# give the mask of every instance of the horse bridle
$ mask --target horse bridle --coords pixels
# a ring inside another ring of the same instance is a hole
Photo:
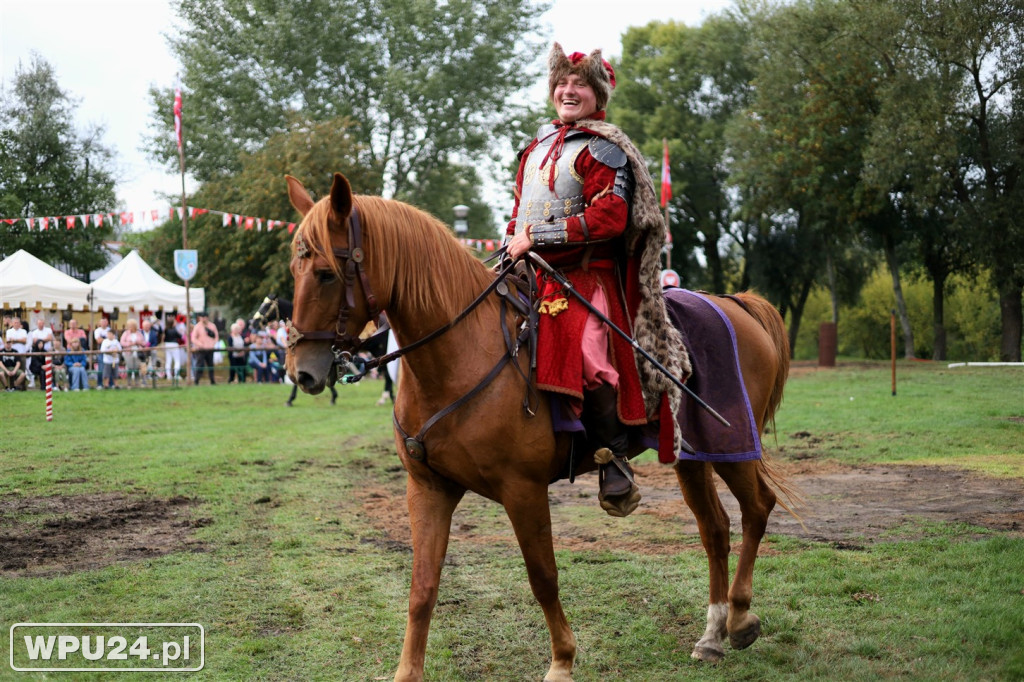
[[[261,328],[266,325],[270,320],[281,320],[281,315],[278,301],[276,293],[265,297],[263,301],[253,317],[253,322],[258,322]],[[264,306],[266,306],[266,312],[263,312]]]
[[[355,284],[357,276],[362,288],[364,300],[371,320],[378,320],[380,313],[376,297],[372,291],[368,276],[363,266],[365,252],[362,246],[362,228],[358,210],[354,205],[347,220],[348,238],[348,248],[332,248],[332,254],[342,265],[346,291],[341,300],[334,330],[299,330],[291,321],[288,326],[287,346],[290,350],[301,340],[332,340],[332,350],[337,358],[355,352],[362,344],[360,337],[347,333],[347,324],[351,312],[355,307]],[[296,240],[296,257],[307,258],[313,256],[300,233]]]

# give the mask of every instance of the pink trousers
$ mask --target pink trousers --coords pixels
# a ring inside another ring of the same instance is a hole
[[[592,390],[603,384],[608,384],[618,389],[619,375],[612,363],[609,330],[606,324],[591,312],[587,317],[582,336],[583,366],[583,376],[585,389]],[[610,312],[604,288],[598,285],[593,292],[591,304],[607,317]]]

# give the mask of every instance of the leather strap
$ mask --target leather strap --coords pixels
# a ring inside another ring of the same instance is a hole
[[[361,218],[358,209],[354,205],[347,220],[348,234],[348,248],[332,248],[332,255],[342,263],[346,290],[340,301],[334,330],[300,330],[293,326],[289,330],[288,345],[293,346],[301,340],[333,340],[332,348],[337,355],[355,352],[362,344],[361,340],[345,331],[351,310],[355,308],[355,284],[357,276],[363,291],[363,296],[371,319],[378,319],[380,312],[376,297],[372,290],[367,272],[363,266],[365,255],[363,247]]]

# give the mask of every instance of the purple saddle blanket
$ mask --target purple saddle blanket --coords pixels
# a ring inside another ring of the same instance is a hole
[[[682,436],[696,451],[696,456],[680,451],[678,459],[717,462],[735,462],[761,458],[762,447],[740,368],[734,328],[725,314],[710,298],[695,292],[678,288],[668,288],[664,294],[667,311],[672,323],[681,332],[694,371],[686,384],[691,390],[726,419],[732,426],[726,427],[713,417],[684,391],[677,417]]]

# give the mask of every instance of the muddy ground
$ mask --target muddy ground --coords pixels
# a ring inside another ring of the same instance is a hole
[[[800,511],[803,523],[778,509],[769,520],[768,532],[827,543],[843,549],[855,549],[877,542],[924,537],[944,524],[963,524],[957,532],[971,536],[994,532],[1024,537],[1024,480],[996,479],[958,470],[926,466],[846,466],[830,461],[781,459],[776,463],[806,499]],[[197,501],[182,496],[168,499],[140,498],[110,493],[40,498],[8,496],[0,498],[0,575],[39,576],[74,572],[181,551],[204,551],[205,547],[194,538],[193,529],[214,521],[197,515]],[[597,505],[597,479],[593,474],[554,484],[549,493],[558,549],[632,551],[659,555],[700,549],[696,524],[683,503],[672,467],[646,462],[635,467],[644,498],[638,511],[628,519],[611,519]],[[393,456],[355,462],[353,470],[361,480],[356,497],[338,501],[338,511],[356,511],[366,523],[365,540],[398,551],[409,551],[409,529],[404,497],[404,475]],[[469,494],[453,518],[453,549],[461,543],[514,545],[513,533],[503,514],[490,502]],[[738,505],[722,484],[718,487],[736,533],[740,532]],[[765,543],[761,552],[772,552],[771,543]]]
[[[119,493],[44,497],[0,496],[0,575],[21,576],[39,576],[68,573],[99,568],[112,564],[159,556],[178,551],[202,551],[203,547],[193,536],[192,529],[210,523],[211,519],[194,516],[192,510],[195,500],[180,496],[167,499],[129,497]]]
[[[802,493],[801,522],[778,507],[770,518],[767,532],[825,543],[844,549],[858,549],[876,542],[920,538],[940,531],[940,524],[959,524],[958,535],[981,536],[994,532],[1024,537],[1024,481],[991,478],[958,470],[927,466],[846,466],[830,462],[806,461],[778,461],[777,466]],[[673,467],[647,462],[634,467],[643,496],[639,509],[628,519],[612,519],[598,508],[596,475],[581,476],[572,485],[564,480],[553,485],[549,491],[557,549],[621,551],[663,555],[700,547],[696,522],[683,502]],[[362,493],[365,519],[392,543],[408,542],[409,532],[403,489],[404,472],[393,472],[389,483],[368,486]],[[454,515],[452,543],[515,542],[510,525],[500,514],[485,512],[493,503],[469,494]],[[731,520],[735,552],[739,546],[741,529],[738,503],[719,480],[719,494]],[[771,552],[770,543],[762,546],[762,552]]]

